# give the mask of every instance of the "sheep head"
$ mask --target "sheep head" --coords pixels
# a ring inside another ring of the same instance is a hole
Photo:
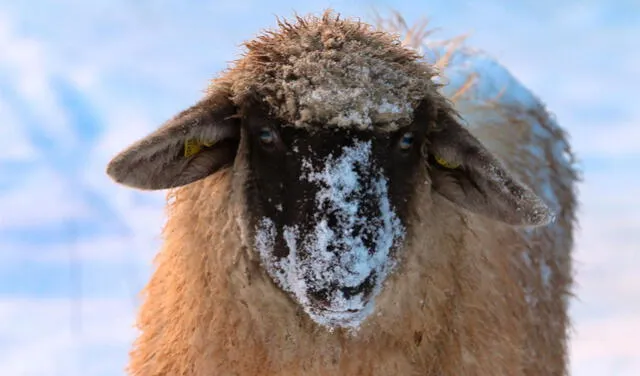
[[[461,125],[456,113],[432,82],[432,69],[385,34],[373,32],[358,23],[326,17],[300,21],[297,25],[283,24],[280,33],[271,33],[247,44],[249,52],[226,76],[213,84],[206,97],[112,159],[107,172],[117,182],[140,189],[163,189],[185,185],[206,177],[225,167],[245,169],[246,173],[233,175],[241,180],[239,194],[246,206],[241,224],[247,245],[260,259],[268,276],[316,321],[327,326],[357,326],[373,311],[375,298],[389,274],[400,259],[407,230],[420,224],[410,223],[410,207],[418,184],[430,183],[433,191],[468,211],[513,225],[539,226],[551,219],[550,211],[528,188],[516,181],[493,155]]]

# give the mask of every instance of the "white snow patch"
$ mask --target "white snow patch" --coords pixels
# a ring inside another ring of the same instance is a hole
[[[373,310],[375,297],[380,291],[382,284],[395,265],[389,254],[394,244],[403,239],[405,231],[388,199],[387,182],[381,170],[375,170],[371,160],[371,142],[356,142],[353,147],[345,147],[340,158],[328,157],[322,169],[313,169],[315,160],[304,159],[302,179],[322,185],[315,198],[316,210],[315,225],[309,234],[301,235],[297,226],[283,227],[283,236],[290,253],[285,259],[278,260],[272,256],[273,247],[276,231],[272,221],[266,217],[260,222],[256,236],[256,246],[268,272],[281,288],[291,293],[316,323],[327,326],[357,327]],[[362,293],[347,297],[336,286],[343,288],[356,287],[363,283],[372,273],[375,277],[371,297],[364,297]],[[358,216],[363,197],[374,197],[380,210],[379,216],[371,218]],[[321,310],[315,307],[308,297],[308,289],[316,291],[327,289],[330,294],[327,298],[328,306]],[[374,250],[367,248],[362,237],[366,234],[374,238]],[[338,222],[330,228],[328,214],[334,215]],[[357,233],[353,230],[359,227],[363,230]],[[358,174],[357,168],[364,172]]]
[[[274,246],[275,239],[276,233],[274,224],[272,220],[268,218],[264,217],[257,226],[258,228],[256,232],[255,239],[255,245],[260,255],[269,255]]]

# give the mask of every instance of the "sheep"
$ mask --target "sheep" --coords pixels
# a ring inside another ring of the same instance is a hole
[[[294,21],[278,20],[278,26],[245,43],[246,53],[211,82],[203,98],[112,158],[106,172],[115,182],[141,190],[169,189],[164,240],[138,316],[139,333],[127,367],[130,375],[565,375],[566,292],[554,291],[549,310],[536,317],[536,301],[547,299],[539,274],[531,273],[521,254],[528,254],[530,263],[557,252],[558,258],[567,257],[569,248],[552,249],[556,226],[563,226],[564,246],[570,247],[573,200],[571,185],[559,213],[552,210],[541,198],[533,170],[554,160],[508,163],[522,158],[505,150],[514,142],[527,142],[525,137],[506,139],[492,151],[466,128],[457,109],[441,92],[436,69],[392,36],[357,20],[344,19],[329,10],[321,16],[297,16]],[[569,288],[568,268],[551,264],[555,276]]]

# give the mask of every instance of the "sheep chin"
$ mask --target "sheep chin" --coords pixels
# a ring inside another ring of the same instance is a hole
[[[373,313],[375,305],[372,299],[362,309],[356,310],[336,311],[324,309],[305,309],[305,311],[314,322],[329,329],[337,328],[358,329],[362,323]]]

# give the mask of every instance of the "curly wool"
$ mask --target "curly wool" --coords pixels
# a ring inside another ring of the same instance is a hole
[[[242,103],[250,96],[263,100],[272,111],[273,115],[289,125],[297,127],[309,127],[312,123],[340,127],[374,128],[384,131],[392,131],[411,123],[414,110],[418,103],[426,97],[434,97],[437,86],[431,79],[436,74],[429,65],[418,62],[419,56],[413,51],[402,46],[388,34],[373,31],[369,25],[357,22],[341,20],[327,11],[322,18],[297,18],[297,23],[279,22],[279,31],[269,31],[252,41],[245,44],[248,50],[244,57],[220,80],[229,82],[237,103]]]

